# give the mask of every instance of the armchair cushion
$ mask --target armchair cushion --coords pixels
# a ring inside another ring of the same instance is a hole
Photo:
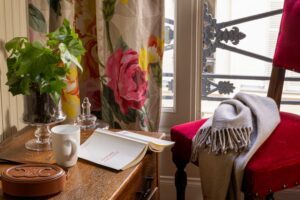
[[[285,0],[284,5],[280,28],[277,43],[273,60],[274,66],[281,67],[295,71],[300,72],[300,58],[299,54],[300,42],[300,0]]]

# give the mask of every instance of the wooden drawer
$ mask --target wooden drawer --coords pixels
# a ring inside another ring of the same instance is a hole
[[[128,200],[147,200],[149,199],[154,200],[159,199],[158,179],[157,158],[157,154],[155,153],[148,153],[143,160],[138,166],[138,168],[130,177],[123,186],[117,193],[113,199]]]

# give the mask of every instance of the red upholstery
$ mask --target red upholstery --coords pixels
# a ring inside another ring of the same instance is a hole
[[[277,41],[277,43],[273,60],[274,66],[282,67],[288,69],[295,71],[300,72],[299,52],[300,42],[300,0],[285,0],[284,4],[284,8],[282,16],[280,29]]]
[[[281,122],[276,129],[264,144],[259,149],[251,159],[245,169],[243,184],[243,190],[246,194],[264,196],[270,193],[270,188],[273,192],[282,190],[284,184],[287,188],[296,186],[296,182],[300,183],[300,116],[288,113],[281,112]],[[172,150],[174,158],[181,160],[184,162],[188,162],[190,158],[192,139],[198,129],[207,119],[204,119],[176,126],[171,129],[171,137],[175,144]]]
[[[270,190],[275,191],[283,190],[284,185],[287,187],[295,187],[296,183],[300,183],[300,116],[282,112],[281,115],[281,122],[273,133],[254,155],[249,162],[244,173],[243,189],[245,193],[258,193],[260,197],[269,194]]]
[[[171,128],[171,140],[175,142],[174,146],[172,149],[173,154],[173,158],[182,162],[187,163],[190,161],[191,152],[192,140],[194,136],[199,128],[208,119],[203,119],[201,120],[187,123],[175,126]]]

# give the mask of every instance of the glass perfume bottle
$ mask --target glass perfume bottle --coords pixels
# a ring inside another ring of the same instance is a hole
[[[80,126],[82,130],[92,129],[99,128],[104,129],[108,129],[109,127],[108,123],[104,122],[100,120],[97,120],[97,118],[95,115],[91,114],[91,104],[89,101],[88,97],[85,97],[81,106],[82,107],[81,114],[77,118],[76,124]]]
[[[85,97],[81,106],[82,108],[81,113],[77,118],[77,124],[80,125],[81,129],[85,130],[89,129],[93,129],[96,128],[96,123],[97,117],[95,115],[91,114],[91,105],[89,101],[88,97]]]

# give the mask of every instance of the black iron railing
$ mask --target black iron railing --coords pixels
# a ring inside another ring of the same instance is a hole
[[[282,9],[275,10],[225,22],[219,23],[216,20],[209,11],[207,3],[205,5],[203,18],[204,22],[203,33],[203,61],[202,84],[202,100],[217,101],[228,99],[222,96],[234,93],[236,88],[230,80],[247,80],[268,81],[270,77],[264,76],[255,76],[233,75],[225,75],[209,73],[213,71],[215,59],[213,58],[217,48],[223,49],[249,57],[271,63],[272,62],[272,58],[238,48],[236,47],[242,39],[246,38],[246,34],[240,31],[235,25],[272,16],[277,15],[282,13]],[[174,49],[174,21],[171,19],[165,19],[165,41],[167,41],[165,45],[165,51]],[[163,73],[163,77],[168,79],[163,85],[172,93],[174,93],[174,84],[173,73]],[[300,105],[300,101],[284,100],[283,99],[282,104]],[[296,82],[300,82],[300,78],[287,77],[284,81]],[[163,99],[173,99],[173,96],[169,95],[163,95]],[[227,27],[233,27],[229,31]],[[235,46],[228,45],[229,42]],[[219,95],[215,95],[217,91]]]
[[[214,71],[214,63],[215,61],[214,54],[217,48],[223,49],[249,57],[267,62],[272,64],[272,58],[252,52],[241,49],[236,47],[242,39],[246,38],[246,34],[240,31],[240,29],[235,25],[243,23],[277,15],[282,13],[282,9],[267,12],[245,17],[221,23],[217,23],[217,21],[212,15],[209,11],[208,5],[206,3],[204,6],[204,12],[203,43],[204,47],[203,52],[203,61],[202,84],[202,100],[217,101],[225,100],[224,94],[228,96],[230,94],[235,93],[236,86],[229,80],[238,80],[247,81],[251,80],[260,81],[268,81],[270,77],[264,76],[255,76],[233,75],[227,75],[213,74],[212,71]],[[281,104],[286,104],[299,105],[300,101],[283,100]],[[290,77],[284,79],[287,81],[296,82],[296,81],[300,82],[300,78],[294,78]],[[233,27],[229,31],[227,27]],[[232,45],[227,44],[230,42]],[[266,92],[266,89],[263,91]]]

